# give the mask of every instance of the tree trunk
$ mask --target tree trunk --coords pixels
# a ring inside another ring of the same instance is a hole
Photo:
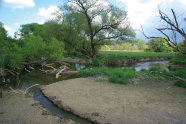
[[[95,57],[96,55],[95,45],[93,44],[91,44],[92,53],[91,54],[92,57]]]

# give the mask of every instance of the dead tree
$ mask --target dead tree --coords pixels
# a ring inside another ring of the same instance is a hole
[[[157,31],[161,33],[161,34],[165,36],[164,40],[166,40],[168,45],[177,51],[183,54],[186,54],[186,34],[183,28],[181,28],[181,26],[179,22],[178,21],[178,17],[173,9],[171,9],[171,13],[173,17],[173,19],[172,19],[165,13],[159,9],[159,14],[161,21],[164,21],[162,22],[166,24],[161,26],[163,27],[159,28],[156,28]],[[147,36],[144,32],[143,28],[142,26],[142,31],[143,35],[147,38],[159,38],[161,37],[157,37],[151,36],[152,37]],[[181,41],[183,41],[183,47],[177,44]],[[186,18],[183,18],[183,23],[185,23],[186,22]]]

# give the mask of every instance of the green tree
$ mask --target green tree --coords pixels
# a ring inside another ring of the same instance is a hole
[[[64,19],[70,28],[69,32],[73,32],[76,37],[83,45],[81,48],[82,53],[90,56],[93,57],[96,55],[96,52],[100,45],[104,45],[108,40],[123,38],[124,38],[135,35],[133,30],[131,28],[127,20],[127,15],[126,11],[122,11],[122,10],[109,4],[105,6],[98,1],[96,0],[69,0],[69,2],[65,4],[65,6],[64,7],[68,16],[63,16],[67,19]]]
[[[146,42],[142,40],[139,40],[137,44],[139,50],[145,50],[146,46]]]
[[[21,30],[20,28],[21,36],[22,37],[24,37],[30,35],[40,35],[41,30],[42,32],[42,26],[44,26],[36,23],[33,23],[29,24],[21,25]]]
[[[148,45],[151,50],[152,48],[152,51],[157,52],[172,52],[173,50],[173,49],[169,47],[166,40],[165,41],[165,37],[161,37],[159,38],[153,38],[149,41]]]

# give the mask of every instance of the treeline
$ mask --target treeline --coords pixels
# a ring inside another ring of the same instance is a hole
[[[100,47],[111,40],[116,39],[120,39],[134,37],[135,35],[134,31],[131,27],[129,22],[127,19],[127,15],[126,11],[124,11],[110,4],[105,6],[96,0],[86,0],[88,1],[80,0],[73,0],[70,2],[74,2],[74,4],[65,3],[63,7],[63,14],[59,15],[60,13],[56,12],[56,18],[43,24],[39,24],[35,23],[22,25],[21,26],[18,32],[16,32],[14,38],[8,36],[6,31],[2,23],[0,25],[0,76],[4,75],[6,72],[10,73],[14,72],[18,72],[24,69],[31,68],[36,65],[41,65],[41,63],[46,63],[52,60],[57,60],[61,59],[66,55],[75,55],[79,54],[83,55],[87,57],[96,57],[96,54]]]
[[[165,38],[166,37],[162,37],[158,38],[153,38],[151,39],[147,42],[144,41],[139,39],[128,39],[116,41],[113,41],[109,44],[101,46],[100,50],[103,51],[117,50],[130,51],[138,51],[155,52],[177,52],[177,50],[169,46]],[[179,41],[181,42],[177,43],[180,49],[181,48],[185,48],[182,46],[184,46],[183,42]]]

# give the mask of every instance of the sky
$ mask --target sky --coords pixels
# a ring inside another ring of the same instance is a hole
[[[109,2],[114,5],[119,7],[119,8],[127,10],[128,14],[128,17],[132,26],[136,33],[136,38],[146,40],[142,33],[140,32],[141,28],[140,24],[141,25],[143,26],[144,30],[147,35],[161,35],[154,29],[157,27],[161,27],[162,23],[158,15],[158,6],[163,12],[167,13],[167,15],[171,16],[170,10],[173,8],[180,19],[186,18],[186,0],[107,0],[105,1]],[[37,23],[42,24],[48,20],[53,18],[55,17],[51,14],[54,13],[52,12],[59,11],[58,7],[64,4],[65,0],[0,0],[0,22],[2,22],[9,35],[13,37],[14,33],[20,29],[20,25],[24,24],[33,23]],[[179,20],[185,29],[186,25],[183,25],[184,22],[181,20]]]

